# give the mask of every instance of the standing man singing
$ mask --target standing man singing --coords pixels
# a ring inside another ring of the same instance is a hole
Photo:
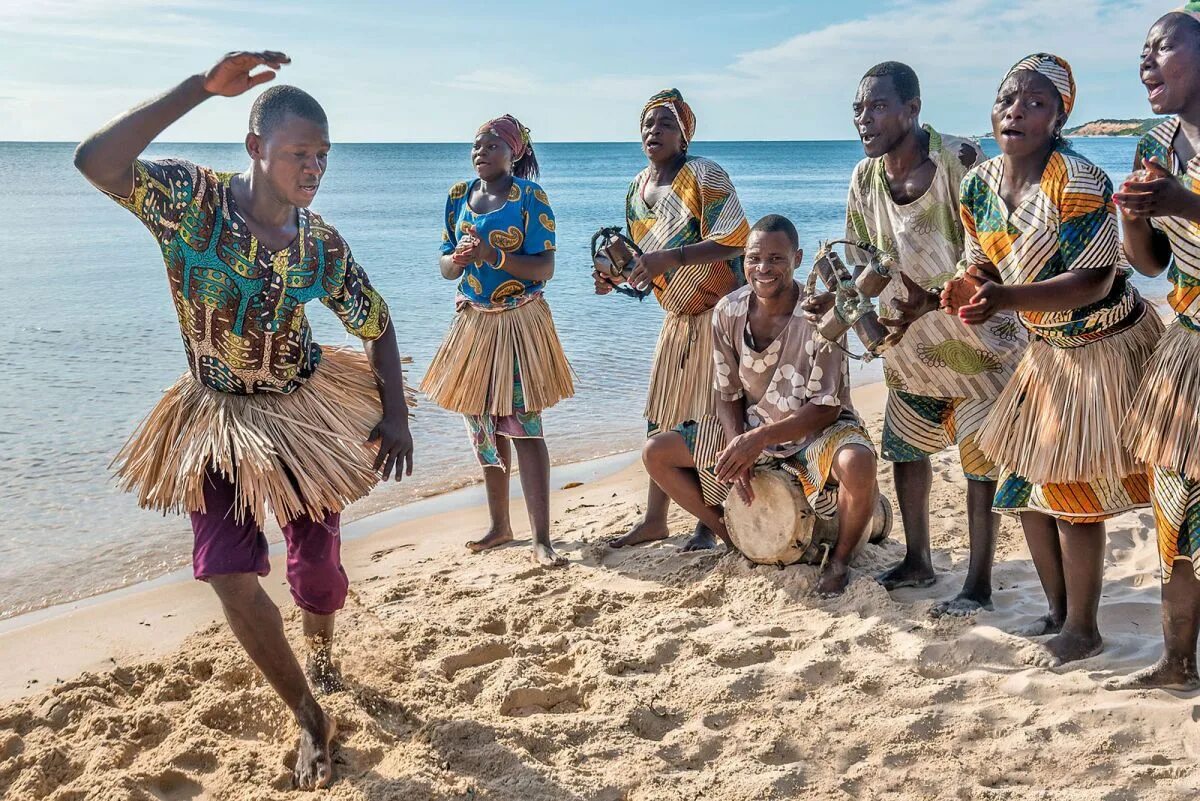
[[[898,323],[908,328],[901,342],[886,352],[884,372],[889,391],[882,442],[882,456],[892,464],[907,546],[905,559],[878,577],[886,589],[931,585],[936,580],[930,553],[929,499],[932,483],[931,456],[956,444],[966,478],[970,558],[965,584],[957,596],[934,605],[931,614],[965,616],[991,607],[991,574],[999,517],[990,510],[996,489],[996,468],[980,453],[975,436],[1026,347],[1027,337],[1012,313],[999,314],[984,326],[969,326],[951,315],[925,313],[938,309],[940,287],[953,276],[963,252],[964,234],[959,215],[959,186],[966,172],[984,157],[977,144],[920,125],[921,98],[918,78],[909,65],[888,61],[871,68],[861,80],[853,106],[854,120],[866,157],[855,168],[847,200],[847,239],[873,244],[898,259],[905,297],[901,299],[896,280],[880,295],[881,306],[890,303],[900,313]],[[849,247],[848,259],[865,264],[867,256]]]
[[[388,308],[336,230],[309,209],[326,169],[330,140],[326,114],[314,98],[293,86],[276,86],[264,92],[253,102],[245,144],[251,162],[243,173],[222,173],[181,160],[144,160],[138,156],[161,132],[211,96],[234,97],[272,79],[289,58],[281,52],[231,52],[205,73],[192,76],[162,95],[123,114],[86,139],[76,150],[75,165],[92,183],[138,217],[157,239],[165,262],[171,298],[177,312],[189,371],[168,390],[116,459],[122,487],[138,492],[143,508],[190,513],[194,536],[193,575],[213,586],[235,637],[296,718],[300,731],[293,781],[302,790],[327,786],[332,779],[331,743],[337,726],[316,701],[309,679],[322,691],[339,685],[331,654],[335,614],[344,604],[349,583],[340,561],[340,510],[391,475],[411,474],[413,453],[402,364]],[[307,678],[286,638],[280,614],[259,583],[269,570],[267,542],[262,529],[268,504],[281,525],[287,543],[287,577],[310,648]],[[349,349],[323,349],[312,340],[304,303],[319,299],[365,346],[365,355]]]

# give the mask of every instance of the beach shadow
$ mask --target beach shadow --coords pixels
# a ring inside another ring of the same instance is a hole
[[[435,761],[458,776],[467,778],[470,788],[461,798],[519,797],[525,801],[621,801],[625,791],[615,787],[603,787],[584,795],[570,789],[555,779],[552,774],[564,768],[546,764],[531,753],[519,753],[502,742],[502,738],[509,736],[520,737],[520,733],[502,731],[477,720],[444,718],[430,720],[422,728],[422,741],[436,752]],[[397,796],[367,794],[367,798],[391,799]]]

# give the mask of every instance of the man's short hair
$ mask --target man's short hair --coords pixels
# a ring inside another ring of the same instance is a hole
[[[250,131],[261,136],[268,136],[287,114],[292,114],[317,124],[328,126],[327,114],[313,96],[296,87],[289,85],[277,85],[267,89],[258,96],[252,106],[249,119]]]
[[[1187,31],[1195,36],[1200,36],[1200,21],[1194,13],[1200,12],[1200,7],[1195,12],[1182,10],[1178,11],[1170,12],[1164,15],[1162,19],[1169,19],[1175,25],[1177,30],[1182,30]],[[1194,3],[1189,3],[1187,7],[1188,9],[1198,4]]]
[[[793,223],[786,217],[776,214],[769,214],[758,220],[750,230],[767,233],[780,232],[785,234],[794,250],[799,250],[800,245],[798,232]]]
[[[901,102],[907,102],[915,98],[920,98],[920,87],[918,78],[914,70],[909,66],[903,63],[894,61],[886,61],[872,67],[864,74],[863,79],[890,76]]]

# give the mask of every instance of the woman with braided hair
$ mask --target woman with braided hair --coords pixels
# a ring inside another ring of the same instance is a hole
[[[455,318],[420,387],[433,401],[446,409],[463,414],[479,462],[483,467],[492,527],[482,539],[466,543],[471,552],[481,552],[513,540],[509,511],[509,465],[515,447],[532,530],[534,561],[549,567],[566,564],[550,543],[549,496],[549,456],[543,437],[541,411],[574,394],[572,372],[561,347],[543,291],[554,272],[555,232],[554,215],[544,190],[532,180],[538,176],[538,167],[528,129],[509,114],[485,123],[476,133],[471,156],[477,179],[456,183],[448,193],[439,267],[444,278],[458,281]]]
[[[741,258],[749,233],[749,225],[728,174],[714,161],[688,153],[696,128],[696,117],[677,89],[666,89],[654,95],[644,106],[640,119],[642,148],[650,164],[632,180],[625,200],[629,235],[642,251],[629,280],[639,290],[650,286],[666,314],[654,357],[645,415],[648,423],[647,452],[655,446],[655,435],[676,429],[699,458],[715,457],[721,442],[721,426],[714,413],[712,313],[719,299],[745,283]],[[668,495],[651,480],[645,518],[629,532],[611,543],[614,548],[667,538]],[[729,489],[711,476],[701,475],[706,503],[720,506]],[[700,524],[684,549],[711,548],[717,542],[708,528]],[[615,284],[596,273],[596,294],[609,294]]]

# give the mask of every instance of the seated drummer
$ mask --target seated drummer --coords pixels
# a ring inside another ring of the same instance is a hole
[[[673,499],[731,545],[723,517],[723,503],[732,484],[746,502],[753,502],[750,480],[756,468],[780,468],[794,477],[819,518],[839,517],[839,532],[835,547],[819,577],[816,593],[825,596],[842,594],[849,580],[848,561],[867,532],[877,501],[875,449],[851,404],[846,353],[821,342],[800,309],[801,288],[793,275],[802,258],[797,231],[788,218],[770,214],[753,225],[745,251],[746,285],[721,299],[713,316],[717,410],[722,432],[711,452],[694,452],[695,442],[674,431],[648,440],[642,455],[650,476]],[[700,471],[719,481],[700,481]]]

